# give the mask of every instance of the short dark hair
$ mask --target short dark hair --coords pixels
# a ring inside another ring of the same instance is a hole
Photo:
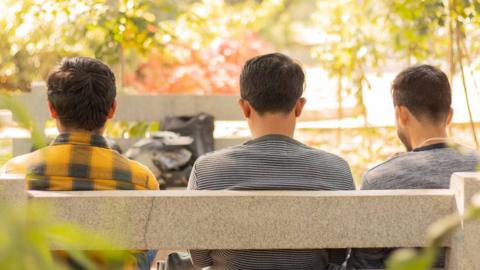
[[[115,76],[109,67],[105,64],[98,60],[84,57],[63,58],[61,64],[52,71],[47,80],[48,94],[48,98],[57,112],[59,121],[66,127],[71,128],[76,128],[89,131],[93,131],[103,128],[107,120],[108,115],[116,96]]]
[[[392,89],[393,102],[395,106],[406,106],[417,119],[421,120],[426,118],[434,122],[438,122],[443,121],[447,118],[450,111],[452,98],[450,84],[446,74],[436,67],[429,65],[418,65],[406,69],[399,74],[397,76],[393,82]]]
[[[305,76],[302,67],[297,63],[287,56],[279,53],[274,53],[255,57],[247,61],[243,68],[240,78],[240,86],[241,98],[249,102],[254,109],[261,114],[268,112],[280,112],[287,113],[293,110],[297,101],[303,95]]]

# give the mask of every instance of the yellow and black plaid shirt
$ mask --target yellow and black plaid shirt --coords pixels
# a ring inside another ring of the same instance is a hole
[[[9,161],[2,169],[2,174],[26,174],[29,189],[34,190],[67,191],[92,190],[154,190],[159,189],[158,182],[150,170],[139,163],[128,159],[108,147],[106,140],[103,136],[86,133],[65,133],[59,135],[50,145],[35,152],[17,157]],[[134,269],[131,261],[122,269]],[[131,251],[135,257],[143,251]],[[64,253],[58,252],[59,257],[65,257]]]
[[[51,145],[34,152],[13,159],[4,166],[3,173],[12,174],[25,174],[28,181],[29,189],[36,190],[66,191],[91,190],[134,190],[159,189],[158,182],[150,170],[137,162],[128,159],[108,147],[104,136],[87,133],[65,133],[58,136]]]

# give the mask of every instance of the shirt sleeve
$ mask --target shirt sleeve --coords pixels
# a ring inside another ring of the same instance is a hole
[[[213,265],[213,260],[210,255],[210,250],[189,250],[193,265],[200,268],[211,266]],[[189,180],[187,189],[190,190],[198,190],[197,168],[198,162],[196,162],[193,167],[192,170]]]
[[[199,268],[201,268],[208,267],[213,265],[213,260],[210,255],[210,251],[208,250],[190,250],[189,253],[190,254],[193,265]]]
[[[374,190],[376,189],[376,185],[370,181],[368,176],[369,174],[368,172],[364,174],[362,183],[361,190]]]
[[[349,179],[349,186],[350,184],[349,190],[356,190],[355,182],[354,181],[350,166],[349,166],[347,162],[348,169]]]
[[[342,159],[341,160],[342,165],[343,163],[342,172],[342,179],[345,179],[341,182],[345,183],[340,187],[339,186],[339,190],[356,190],[356,188],[353,177],[352,172],[350,166],[346,160]]]
[[[16,157],[10,160],[1,167],[0,171],[0,175],[19,174],[27,174],[27,169],[29,162],[29,155],[24,155],[22,156]]]
[[[189,179],[187,189],[190,190],[198,190],[197,177],[197,173],[196,169],[197,163],[195,163],[192,169]]]

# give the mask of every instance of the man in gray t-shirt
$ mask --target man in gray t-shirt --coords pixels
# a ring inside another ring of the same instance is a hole
[[[397,133],[408,152],[400,154],[377,166],[368,171],[364,176],[362,190],[409,189],[449,189],[451,175],[456,172],[462,172],[475,171],[479,160],[477,153],[455,145],[450,142],[447,137],[447,127],[451,121],[453,113],[451,106],[451,91],[447,76],[437,68],[427,65],[422,65],[409,68],[401,72],[395,79],[392,86],[392,94],[396,115]],[[384,262],[394,249],[353,249],[349,263],[350,268],[361,269],[381,269],[385,267]]]
[[[439,143],[413,149],[411,152],[401,154],[371,169],[364,175],[362,187],[363,190],[407,189],[448,189],[450,185],[450,179],[452,174],[456,172],[466,172],[475,171],[478,163],[478,157],[476,153],[463,147],[444,143]]]
[[[250,128],[253,139],[244,144],[204,156],[195,163],[189,182],[189,189],[202,190],[350,190],[355,189],[351,172],[346,161],[335,155],[309,147],[293,139],[296,121],[302,111],[305,101],[302,97],[304,82],[304,74],[302,68],[288,57],[281,54],[270,54],[253,58],[246,63],[243,69],[240,81],[241,98],[240,106]],[[339,252],[320,250],[190,250],[193,264],[198,267],[210,267],[209,269],[252,269],[300,270],[327,269],[329,262],[336,261]],[[342,260],[346,259],[344,250]]]

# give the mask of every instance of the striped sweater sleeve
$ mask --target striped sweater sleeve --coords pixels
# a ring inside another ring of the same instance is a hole
[[[189,251],[192,261],[193,265],[200,268],[211,266],[213,264],[213,260],[210,256],[210,251],[208,250],[191,250]],[[196,174],[196,164],[194,164],[190,177],[188,185],[188,189],[191,190],[197,190],[198,188]]]

